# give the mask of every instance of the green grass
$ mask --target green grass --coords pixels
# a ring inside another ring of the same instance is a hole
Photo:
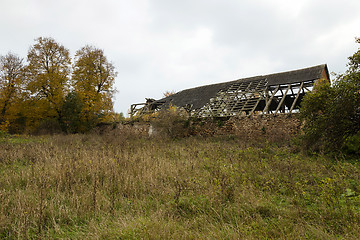
[[[163,239],[360,239],[360,170],[358,161],[349,161],[345,158],[335,159],[320,155],[310,156],[295,152],[288,146],[276,146],[264,143],[258,144],[244,143],[235,136],[229,137],[187,138],[175,140],[142,138],[133,136],[70,135],[26,138],[18,136],[15,140],[0,140],[0,239],[7,239]]]
[[[24,135],[11,135],[0,131],[0,143],[4,143],[15,144],[27,143],[36,141],[40,141],[43,139]]]

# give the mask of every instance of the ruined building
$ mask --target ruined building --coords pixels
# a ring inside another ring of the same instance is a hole
[[[275,115],[281,113],[290,114],[294,112],[298,112],[301,101],[306,92],[312,91],[314,85],[318,80],[323,79],[329,80],[329,73],[326,64],[291,71],[240,79],[232,81],[221,83],[202,86],[184,90],[170,96],[157,100],[151,99],[147,99],[146,103],[135,104],[131,105],[130,115],[139,115],[160,110],[165,109],[172,105],[185,109],[191,116],[198,117],[220,117],[243,116],[250,116],[254,114],[271,114]]]

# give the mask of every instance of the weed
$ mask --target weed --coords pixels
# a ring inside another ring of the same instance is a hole
[[[358,161],[336,160],[324,155],[304,155],[300,152],[290,153],[288,147],[266,143],[258,145],[244,143],[237,136],[197,137],[179,138],[175,141],[170,138],[149,138],[138,137],[128,129],[123,128],[126,134],[59,135],[38,137],[8,136],[0,144],[0,237],[5,239],[60,238],[80,239],[89,238],[118,239],[151,239],[155,238],[168,239],[220,239],[224,238],[245,239],[344,238],[353,239],[360,238],[360,207],[359,202],[360,170]],[[11,143],[9,138],[27,139]]]

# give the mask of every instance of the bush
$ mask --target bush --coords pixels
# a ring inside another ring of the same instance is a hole
[[[343,148],[346,153],[351,154],[360,155],[360,130],[357,134],[347,137],[344,144],[344,148]]]
[[[61,126],[63,131],[69,133],[73,133],[84,132],[86,128],[84,123],[81,118],[81,114],[83,107],[83,103],[80,98],[78,94],[76,92],[72,91],[66,96],[63,104],[61,109],[62,117]]]
[[[301,112],[301,118],[305,121],[304,132],[304,144],[309,150],[337,151],[341,150],[344,146],[346,139],[357,134],[360,129],[360,48],[353,56],[349,57],[350,61],[348,65],[349,69],[343,75],[336,75],[336,79],[331,86],[329,81],[322,80],[317,83],[311,93],[306,94],[302,103]],[[355,40],[360,44],[360,39]]]
[[[157,112],[152,120],[150,120],[151,126],[154,134],[175,138],[180,137],[184,137],[189,135],[189,124],[188,115],[185,110],[180,109],[175,106],[171,106],[167,109],[162,110]]]
[[[63,133],[60,125],[57,119],[45,119],[39,124],[33,133],[33,134],[38,135],[50,135]]]

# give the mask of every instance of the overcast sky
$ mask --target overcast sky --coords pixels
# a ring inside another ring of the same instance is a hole
[[[114,100],[115,111],[126,113],[132,103],[144,102],[145,97],[162,98],[164,91],[178,91],[188,88],[253,76],[297,69],[327,63],[330,72],[342,73],[346,70],[347,58],[356,51],[355,37],[360,37],[360,0],[177,0],[0,0],[0,55],[5,55],[10,51],[26,59],[27,51],[37,37],[51,37],[70,50],[73,56],[76,51],[87,44],[93,45],[104,50],[107,57],[115,65],[118,75],[115,85],[118,91]]]

